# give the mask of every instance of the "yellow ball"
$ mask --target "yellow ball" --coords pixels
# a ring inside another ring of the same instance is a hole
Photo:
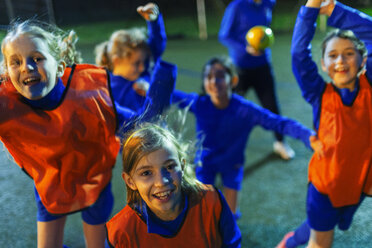
[[[262,50],[270,46],[274,43],[274,36],[273,31],[268,27],[259,25],[253,27],[247,32],[246,37],[247,42],[255,49],[258,50]]]

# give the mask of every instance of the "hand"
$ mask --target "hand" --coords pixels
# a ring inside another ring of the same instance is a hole
[[[248,53],[253,56],[259,56],[263,54],[263,51],[259,50],[257,50],[251,46],[249,45],[247,45],[246,48],[247,53]]]
[[[154,3],[150,2],[144,6],[140,6],[137,8],[137,12],[147,21],[153,21],[157,19],[159,14],[159,10],[158,6]]]
[[[310,139],[310,144],[316,155],[318,159],[320,159],[324,157],[324,151],[325,149],[323,143],[319,140],[317,136],[313,135],[314,136],[310,136],[309,141]]]
[[[331,15],[335,7],[335,2],[337,1],[333,0],[323,0],[322,4],[320,6],[320,12],[318,13],[323,14],[328,16],[332,16]]]

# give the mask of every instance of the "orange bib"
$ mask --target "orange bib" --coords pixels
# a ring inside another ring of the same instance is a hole
[[[72,68],[67,68],[62,80],[66,86],[64,98],[58,107],[52,110],[45,110],[33,108],[19,100],[19,95],[8,81],[0,86],[0,112],[0,137],[17,164],[28,174],[32,177],[42,202],[48,211],[53,214],[60,214],[72,212],[88,207],[94,203],[103,189],[110,182],[112,170],[119,150],[119,142],[115,135],[116,125],[116,118],[113,103],[111,99],[106,70],[90,65],[77,65]]]
[[[358,203],[362,192],[367,193],[372,189],[372,170],[371,166],[372,158],[372,89],[364,74],[359,77],[360,87],[355,100],[351,106],[345,106],[342,102],[342,100],[332,84],[328,84],[322,97],[321,110],[318,136],[325,146],[325,157],[319,160],[314,153],[309,165],[309,181],[312,182],[319,192],[328,195],[334,207],[340,207]]]
[[[188,210],[186,214],[185,219],[177,234],[173,237],[164,237],[157,234],[147,232],[147,225],[131,207],[127,206],[115,216],[106,224],[109,242],[116,248],[128,247],[137,248],[167,247],[188,248],[221,247],[222,241],[219,231],[219,223],[222,207],[218,193],[210,186],[204,196],[196,201],[190,200]]]

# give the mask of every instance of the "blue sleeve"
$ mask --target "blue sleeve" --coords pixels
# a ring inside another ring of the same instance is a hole
[[[221,202],[222,206],[222,210],[220,218],[219,228],[222,238],[222,247],[225,248],[236,248],[241,247],[241,233],[233,215],[225,199],[222,194],[219,190],[217,190],[220,197]]]
[[[117,110],[119,126],[123,126],[125,124],[136,120],[141,121],[150,121],[154,117],[162,113],[170,104],[171,95],[174,89],[177,73],[177,66],[163,61],[158,61],[155,67],[152,75],[150,87],[146,97],[145,102],[141,109],[137,113],[129,109],[116,104],[116,110]],[[131,127],[127,126],[126,129]]]
[[[152,53],[155,62],[160,58],[164,51],[166,46],[167,39],[162,14],[160,13],[155,21],[147,21],[148,31],[148,44]]]
[[[228,5],[225,11],[221,24],[219,32],[218,37],[221,43],[225,46],[229,48],[235,48],[232,50],[245,51],[246,43],[242,42],[241,41],[239,37],[241,37],[241,34],[236,34],[234,30],[239,24],[239,20],[237,20],[237,19],[239,15],[237,12],[238,11],[236,6],[234,3],[230,3],[232,4]]]
[[[262,127],[267,130],[272,130],[282,134],[290,136],[293,138],[301,140],[309,149],[311,149],[310,140],[309,141],[310,136],[315,135],[314,131],[306,127],[297,121],[286,117],[275,114],[270,111],[255,104],[251,103],[252,112],[251,117],[256,125],[260,125]]]
[[[319,12],[319,8],[309,8],[302,6],[299,12],[294,29],[291,47],[292,66],[292,70],[297,81],[301,89],[302,94],[306,101],[310,103],[313,107],[314,125],[317,129],[318,128],[321,99],[322,94],[325,88],[326,84],[325,82],[318,72],[317,64],[312,60],[311,47],[310,43],[314,36],[316,26],[316,22]]]
[[[345,30],[352,30],[357,38],[364,42],[366,46],[368,53],[367,61],[366,66],[366,75],[369,80],[372,81],[372,18],[369,16],[357,10],[350,7],[344,5],[338,2],[337,1],[335,7],[331,15],[328,20],[328,25],[337,28]]]
[[[178,104],[176,105],[180,108],[185,108],[190,107],[190,111],[194,112],[195,108],[195,103],[198,97],[198,94],[194,93],[186,93],[182,91],[178,90],[174,90],[173,94],[172,95],[172,101],[171,99],[172,104]]]

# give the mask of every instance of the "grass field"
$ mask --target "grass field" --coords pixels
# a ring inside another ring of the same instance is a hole
[[[296,157],[291,161],[286,162],[281,160],[272,153],[273,134],[257,127],[252,133],[246,153],[246,160],[243,187],[241,194],[240,207],[243,216],[238,223],[242,233],[242,247],[266,248],[275,247],[285,233],[291,230],[301,223],[305,217],[305,196],[307,181],[307,164],[312,153],[299,141],[287,138],[288,143],[296,150]],[[9,155],[5,151],[0,154],[0,187],[3,191],[0,195],[0,247],[36,247],[36,209],[32,181],[9,159]],[[177,88],[189,92],[199,90],[201,82],[199,73],[204,62],[212,55],[227,53],[225,48],[220,45],[216,39],[201,41],[194,39],[170,40],[163,59],[177,64],[179,69],[179,76],[177,80]],[[289,50],[291,36],[288,32],[276,35],[276,41],[273,47],[273,62],[277,83],[277,92],[283,115],[299,120],[307,126],[311,127],[312,115],[310,106],[302,99],[300,91],[291,73]],[[372,233],[372,199],[366,199],[357,214],[350,230],[344,233],[336,231],[334,247],[341,248],[366,248],[371,247]],[[68,219],[65,232],[65,244],[72,248],[84,247],[80,214],[73,214]],[[119,158],[114,170],[113,187],[115,198],[114,214],[125,206],[125,188],[121,176],[121,163]],[[79,48],[82,52],[86,62],[94,63],[92,52],[95,46],[84,43]],[[193,136],[194,126],[193,116],[189,115],[187,125],[189,138]],[[319,36],[318,34],[314,43],[314,57],[318,59]],[[251,91],[246,98],[256,101],[255,96]]]

